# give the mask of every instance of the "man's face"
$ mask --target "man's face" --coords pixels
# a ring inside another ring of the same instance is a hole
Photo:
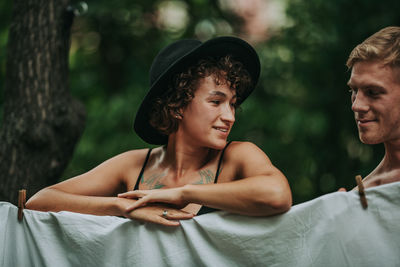
[[[368,144],[388,143],[395,142],[400,143],[400,69],[396,67],[385,66],[379,61],[361,61],[354,64],[348,84],[351,89],[351,93],[352,109],[354,113],[359,133],[359,137],[362,142]]]

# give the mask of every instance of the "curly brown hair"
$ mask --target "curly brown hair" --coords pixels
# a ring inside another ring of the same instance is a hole
[[[198,82],[200,79],[212,76],[217,84],[227,84],[231,90],[235,90],[237,97],[236,103],[240,104],[242,94],[251,88],[252,82],[250,75],[241,62],[235,60],[229,55],[217,59],[211,58],[201,59],[198,63],[190,67],[186,70],[173,76],[168,86],[168,90],[161,96],[154,100],[150,116],[150,125],[163,134],[168,135],[174,132],[178,129],[179,120],[177,119],[177,115],[181,116],[180,111],[187,106],[194,97],[195,92],[198,86]]]

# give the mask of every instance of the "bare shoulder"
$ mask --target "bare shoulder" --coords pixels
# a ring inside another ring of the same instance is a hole
[[[280,176],[280,171],[272,164],[269,158],[263,151],[263,150],[253,143],[249,142],[232,142],[226,149],[224,156],[224,166],[228,169],[232,169],[235,174],[236,179],[240,178],[261,175],[266,175],[279,174]]]
[[[250,161],[259,163],[263,162],[264,163],[270,163],[270,161],[268,157],[258,146],[251,142],[247,142],[233,141],[226,149],[224,157],[235,162],[236,163],[244,163]]]
[[[147,154],[148,149],[139,149],[125,152],[117,155],[109,159],[87,172],[64,181],[50,187],[67,192],[73,192],[77,194],[86,195],[111,196],[116,194],[116,192],[121,192],[125,190],[126,186],[130,179],[132,177],[138,174]]]
[[[146,157],[148,153],[149,149],[145,148],[147,149],[137,149],[124,152],[115,156],[108,160],[118,164],[132,166],[130,167],[141,166]]]
[[[104,167],[107,169],[114,170],[119,173],[119,176],[123,179],[130,178],[128,177],[136,176],[140,171],[150,149],[146,148],[144,149],[137,149],[124,152],[113,157],[103,163],[98,167]]]
[[[135,150],[131,150],[117,155],[105,161],[86,173],[79,176],[83,177],[98,178],[103,177],[108,180],[115,180],[116,182],[120,181],[124,182],[127,178],[133,175],[139,171],[144,161],[148,151],[148,149],[139,149]]]

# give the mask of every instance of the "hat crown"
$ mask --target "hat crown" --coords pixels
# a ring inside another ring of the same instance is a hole
[[[203,43],[197,40],[185,39],[187,40],[181,40],[173,43],[169,45],[160,51],[155,58],[152,63],[150,70],[150,86],[153,86],[158,79],[163,76],[164,72],[169,69],[172,65],[179,60],[184,56],[188,54],[197,48]]]

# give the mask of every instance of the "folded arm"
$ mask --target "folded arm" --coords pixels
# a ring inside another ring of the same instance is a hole
[[[266,155],[256,146],[250,143],[241,143],[235,142],[228,147],[224,159],[224,171],[234,166],[235,170],[233,173],[238,178],[228,182],[221,182],[216,184],[196,185],[191,184],[176,188],[157,190],[142,190],[132,191],[119,195],[120,197],[140,199],[128,208],[127,212],[151,203],[164,203],[173,204],[181,207],[191,203],[199,204],[240,214],[254,216],[267,216],[282,213],[290,209],[292,202],[292,198],[290,188],[286,178],[276,167],[274,167]]]
[[[127,208],[136,202],[136,200],[130,199],[123,199],[116,197],[117,194],[126,190],[124,178],[129,172],[129,168],[136,170],[133,165],[136,161],[139,166],[142,162],[136,159],[145,157],[145,153],[138,151],[131,151],[117,156],[101,164],[89,172],[48,187],[43,189],[30,198],[26,204],[26,208],[35,210],[46,211],[67,211],[97,215],[108,215],[121,216],[142,221],[146,221],[171,226],[176,226],[180,223],[175,220],[190,219],[193,215],[180,210],[168,207],[169,212],[169,216],[166,218],[162,216],[163,212],[167,207],[164,205],[154,205],[141,208],[134,211],[127,211]]]

